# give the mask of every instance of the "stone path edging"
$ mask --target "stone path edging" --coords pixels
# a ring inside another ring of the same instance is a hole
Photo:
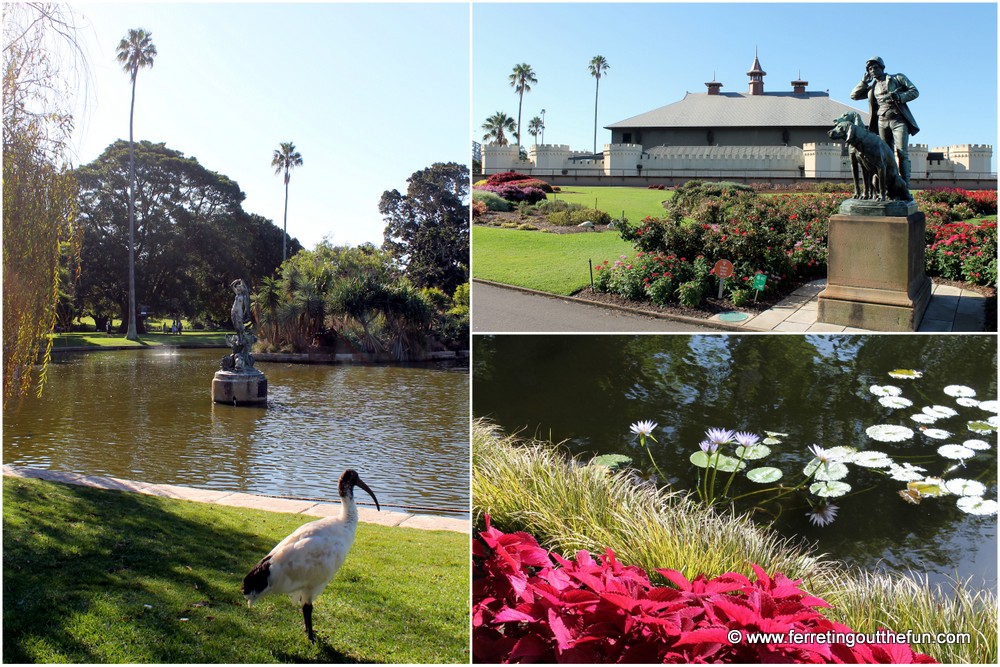
[[[87,475],[8,465],[3,465],[3,476],[38,479],[103,489],[139,493],[161,497],[276,512],[298,514],[319,517],[336,516],[340,511],[340,504],[269,497],[239,492],[210,490],[167,484],[153,484],[109,477]],[[359,520],[368,523],[424,530],[438,530],[471,534],[471,521],[467,520],[399,512],[381,511],[359,506]]]

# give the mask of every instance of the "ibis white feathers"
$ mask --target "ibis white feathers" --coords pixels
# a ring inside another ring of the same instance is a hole
[[[359,486],[371,496],[380,511],[377,497],[353,469],[348,469],[341,475],[338,488],[343,508],[340,515],[304,524],[283,540],[252,568],[243,581],[243,593],[250,605],[265,594],[288,593],[295,603],[302,606],[307,636],[314,643],[315,637],[312,625],[312,604],[343,564],[353,543],[358,521],[358,513],[353,493],[354,487]]]

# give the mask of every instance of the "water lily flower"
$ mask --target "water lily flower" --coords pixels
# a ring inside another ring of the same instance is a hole
[[[822,463],[829,463],[837,460],[838,458],[835,453],[823,448],[816,444],[809,446],[808,450]]]
[[[701,450],[707,453],[715,453],[718,448],[718,444],[707,440],[704,440],[698,444]]]
[[[733,431],[726,429],[711,428],[706,431],[706,438],[717,446],[731,443],[735,435]]]
[[[758,444],[761,439],[758,435],[748,432],[737,432],[734,437],[737,443],[748,449]]]
[[[652,438],[652,431],[659,425],[656,423],[650,420],[646,421],[640,421],[633,423],[630,427],[631,432],[637,435],[641,438],[648,437]]]
[[[816,506],[811,511],[807,513],[810,521],[816,526],[823,527],[831,523],[835,520],[839,507],[834,504],[830,503]]]

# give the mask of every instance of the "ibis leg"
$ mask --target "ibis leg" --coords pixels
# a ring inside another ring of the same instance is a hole
[[[312,613],[313,605],[310,603],[305,603],[302,608],[307,635],[310,642],[315,642],[316,639],[312,624]]]

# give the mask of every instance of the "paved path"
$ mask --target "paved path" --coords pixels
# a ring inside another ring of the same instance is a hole
[[[514,332],[717,332],[720,328],[712,324],[690,320],[667,319],[609,307],[570,297],[560,297],[522,289],[474,281],[473,292],[472,324],[474,333]]]
[[[818,294],[825,288],[826,280],[817,280],[803,286],[770,309],[737,323],[722,321],[718,314],[706,320],[662,315],[656,317],[610,308],[594,302],[566,297],[545,296],[533,291],[473,281],[473,333],[554,331],[571,332],[684,332],[693,331],[836,333],[873,333],[867,330],[817,322]],[[985,298],[979,293],[947,285],[933,284],[932,297],[917,332],[983,332],[985,327]],[[991,322],[991,331],[996,331],[996,322]]]
[[[278,512],[323,517],[339,514],[341,504],[268,497],[238,492],[210,490],[164,484],[151,484],[108,477],[92,476],[41,469],[3,465],[3,476],[39,479],[104,489],[140,493],[168,498]],[[359,520],[367,523],[427,530],[439,530],[471,534],[471,520],[376,510],[361,506],[359,510]]]

